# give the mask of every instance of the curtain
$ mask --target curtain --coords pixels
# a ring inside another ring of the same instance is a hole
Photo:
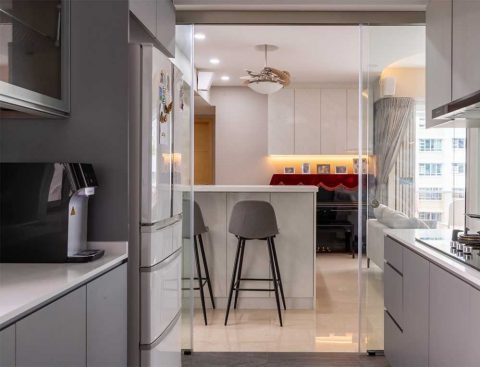
[[[374,152],[376,156],[376,164],[377,182],[375,194],[375,200],[382,204],[388,205],[388,179],[389,175],[396,163],[401,146],[409,127],[414,122],[415,116],[415,102],[413,98],[405,97],[391,97],[381,99],[374,104]]]

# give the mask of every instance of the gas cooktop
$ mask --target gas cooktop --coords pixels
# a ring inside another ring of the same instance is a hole
[[[474,246],[462,244],[456,241],[451,241],[450,237],[444,236],[420,236],[416,238],[417,241],[434,249],[450,257],[475,269],[480,271],[480,246]]]

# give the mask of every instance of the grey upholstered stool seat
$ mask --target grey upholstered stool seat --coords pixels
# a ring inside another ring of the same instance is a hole
[[[240,291],[274,291],[275,294],[280,325],[283,326],[280,305],[280,294],[285,310],[286,305],[275,246],[274,237],[279,234],[275,213],[273,208],[270,203],[263,201],[240,201],[233,207],[229,224],[229,232],[237,236],[238,242],[233,271],[232,275],[225,321],[225,326],[227,324],[233,293],[235,290],[235,295],[234,308],[237,308],[238,295]],[[246,241],[255,239],[266,241],[269,255],[272,278],[241,278]],[[244,288],[240,288],[241,280],[258,281],[271,281],[275,289]]]
[[[194,254],[197,276],[194,280],[198,280],[198,287],[195,287],[194,290],[199,290],[205,325],[207,325],[207,318],[204,293],[203,288],[207,284],[211,300],[212,306],[215,310],[215,305],[209,271],[205,253],[202,235],[208,231],[204,221],[201,209],[197,202],[194,202],[193,215],[194,222],[193,224]],[[200,256],[202,260],[205,276],[202,275],[202,271],[200,263]],[[187,202],[185,210],[188,210],[189,206],[189,202]],[[200,253],[198,252],[200,247]]]

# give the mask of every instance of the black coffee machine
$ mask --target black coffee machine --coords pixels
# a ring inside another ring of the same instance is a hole
[[[0,262],[50,262],[54,263],[63,262],[87,262],[102,257],[104,250],[87,250],[87,223],[88,199],[95,193],[95,189],[98,185],[93,168],[91,164],[55,162],[57,163],[0,163]]]

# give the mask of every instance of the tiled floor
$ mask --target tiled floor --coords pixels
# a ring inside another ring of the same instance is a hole
[[[284,314],[284,328],[279,327],[276,310],[232,310],[227,328],[223,324],[225,310],[209,310],[209,326],[204,326],[200,310],[196,311],[194,323],[194,350],[198,352],[358,352],[359,319],[358,306],[358,281],[357,277],[358,263],[347,254],[322,254],[317,257],[317,310],[287,310]],[[361,350],[372,349],[383,349],[383,287],[381,271],[373,265],[370,269],[364,269],[364,297],[362,309],[362,325]]]
[[[337,366],[348,367],[389,367],[384,357],[372,357],[351,353],[207,353],[196,352],[189,356],[183,356],[182,363],[184,367],[285,367],[333,367]]]

